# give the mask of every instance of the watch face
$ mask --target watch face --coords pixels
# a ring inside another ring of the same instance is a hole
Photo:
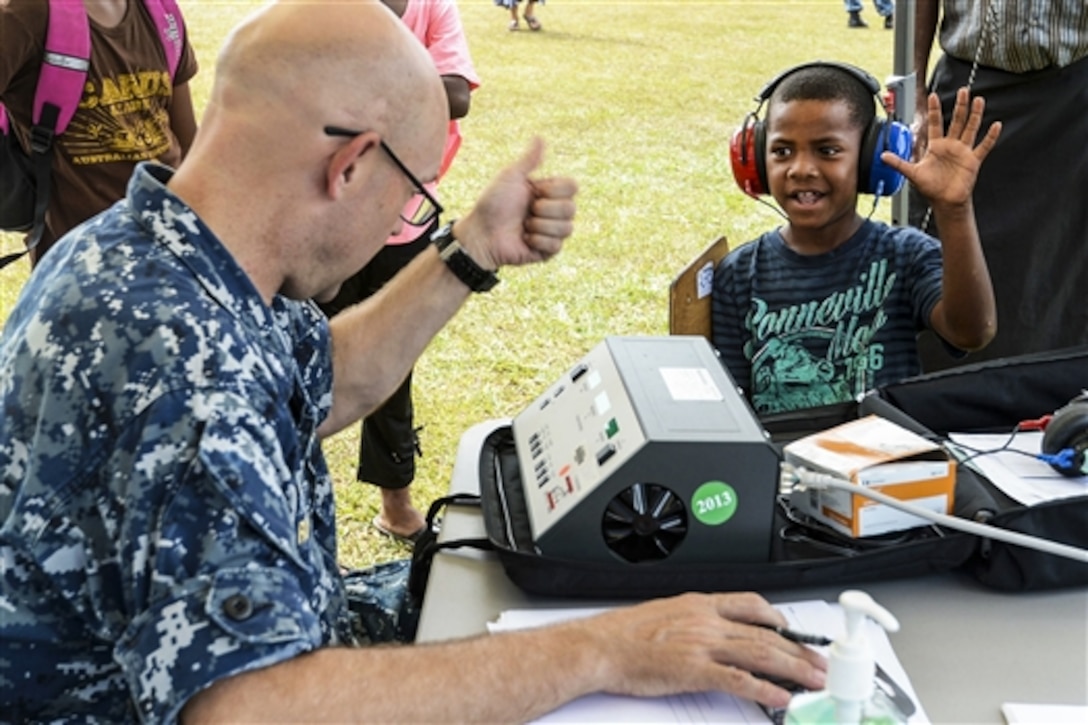
[[[437,246],[440,251],[446,248],[454,239],[452,232],[452,222],[441,227],[432,234],[431,241]]]

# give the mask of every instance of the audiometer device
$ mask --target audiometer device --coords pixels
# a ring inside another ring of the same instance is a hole
[[[534,548],[542,555],[577,560],[645,564],[753,562],[769,562],[780,456],[708,341],[702,336],[608,337],[577,362],[512,421],[512,431]]]

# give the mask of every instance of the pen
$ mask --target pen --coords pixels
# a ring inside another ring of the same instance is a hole
[[[833,640],[826,636],[797,632],[784,627],[766,624],[757,624],[756,626],[774,631],[785,639],[798,643],[816,646],[827,646],[832,644]]]

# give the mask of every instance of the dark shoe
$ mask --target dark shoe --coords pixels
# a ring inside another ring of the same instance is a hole
[[[894,22],[892,14],[884,17],[884,28],[889,30],[894,28]]]
[[[853,28],[867,28],[868,24],[861,18],[860,13],[856,11],[852,11],[849,15],[848,23],[848,27]]]

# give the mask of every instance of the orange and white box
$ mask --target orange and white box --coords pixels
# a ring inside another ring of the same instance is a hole
[[[786,445],[784,451],[786,461],[796,466],[846,479],[853,483],[938,513],[952,514],[954,502],[956,464],[940,446],[888,420],[874,414],[803,438]],[[821,490],[810,489],[792,492],[790,502],[795,508],[844,534],[855,537],[873,536],[931,524],[928,520],[858,494],[837,489]]]

